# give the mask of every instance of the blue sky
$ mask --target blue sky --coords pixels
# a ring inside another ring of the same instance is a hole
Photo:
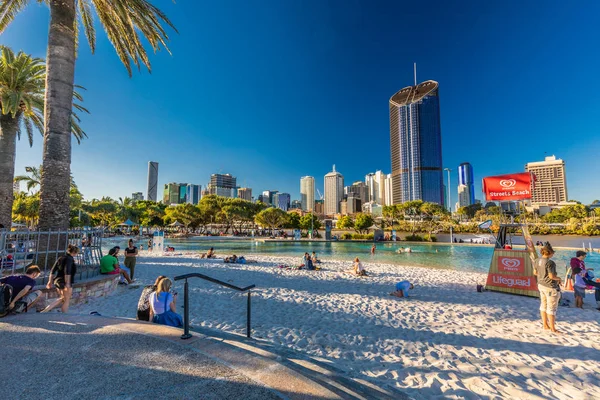
[[[237,0],[177,2],[154,0],[171,18],[180,32],[171,36],[172,57],[164,50],[151,57],[153,73],[142,71],[129,78],[99,26],[97,53],[92,56],[83,39],[76,69],[76,83],[86,87],[85,104],[93,113],[82,122],[90,138],[73,149],[72,173],[85,197],[124,197],[146,189],[147,161],[159,161],[159,185],[173,181],[206,184],[212,172],[230,173],[237,177],[239,185],[253,188],[254,194],[267,189],[290,193],[298,199],[300,176],[313,175],[321,192],[324,177],[334,163],[348,183],[363,179],[365,174],[379,169],[390,173],[388,97],[413,82],[413,61],[418,63],[418,81],[432,79],[439,82],[444,166],[453,169],[452,196],[456,202],[456,167],[463,161],[471,162],[475,173],[477,197],[481,198],[479,182],[483,176],[523,171],[525,162],[542,160],[546,153],[566,160],[569,198],[589,202],[600,197],[600,96],[600,59],[597,24],[600,2],[531,1],[433,1],[411,2],[384,1],[260,0],[252,2]],[[47,8],[32,1],[0,38],[1,43],[41,57],[45,56],[48,20]],[[24,140],[18,145],[17,173],[24,173],[24,166],[41,164],[41,135],[31,149]]]

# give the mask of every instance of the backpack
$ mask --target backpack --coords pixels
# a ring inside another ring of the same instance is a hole
[[[6,316],[9,312],[9,307],[12,296],[13,288],[9,285],[0,283],[0,317]]]

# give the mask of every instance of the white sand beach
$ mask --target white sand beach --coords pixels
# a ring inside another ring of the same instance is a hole
[[[484,274],[370,263],[368,254],[362,260],[371,276],[358,278],[342,272],[351,268],[351,262],[329,261],[321,265],[322,271],[284,270],[276,267],[280,264],[299,265],[300,259],[287,257],[251,256],[261,260],[258,264],[226,264],[221,260],[200,260],[197,253],[178,253],[167,256],[149,255],[143,251],[136,268],[137,288],[119,286],[115,294],[73,308],[73,312],[97,311],[106,316],[135,317],[137,301],[143,285],[151,284],[159,274],[173,276],[194,272],[200,272],[239,286],[257,284],[252,296],[254,337],[331,361],[350,376],[395,386],[416,399],[454,398],[571,399],[600,399],[600,312],[596,310],[592,292],[587,293],[585,310],[563,307],[558,309],[557,326],[564,334],[557,335],[541,330],[538,299],[491,292],[476,293],[476,284],[486,282]],[[191,324],[230,332],[245,333],[246,295],[194,278],[190,283]],[[416,287],[408,300],[389,296],[396,282],[409,279]],[[176,282],[175,289],[180,293],[178,307],[183,304],[183,282]],[[572,300],[572,292],[565,295]]]

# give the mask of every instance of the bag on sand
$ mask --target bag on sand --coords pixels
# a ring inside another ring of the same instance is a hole
[[[0,283],[0,317],[4,317],[9,313],[9,309],[10,301],[12,297],[13,288],[9,285]]]

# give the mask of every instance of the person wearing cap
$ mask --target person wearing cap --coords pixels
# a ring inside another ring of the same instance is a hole
[[[555,317],[561,295],[560,290],[561,280],[558,276],[556,270],[556,264],[551,259],[555,253],[550,243],[546,243],[541,250],[542,257],[537,259],[534,268],[534,274],[537,278],[538,287],[540,298],[540,314],[543,325],[543,329],[550,330],[555,333],[560,333],[555,326]]]

